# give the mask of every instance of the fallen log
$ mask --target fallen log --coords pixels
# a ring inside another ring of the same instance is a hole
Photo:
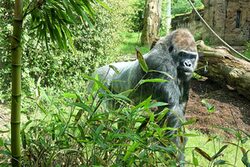
[[[226,47],[219,47],[213,48],[206,45],[205,45],[203,41],[198,41],[197,43],[197,47],[199,51],[201,54],[198,69],[204,67],[205,67],[206,68],[206,72],[204,74],[204,68],[203,69],[203,70],[197,70],[197,73],[207,77],[212,80],[222,85],[224,85],[230,88],[230,89],[234,89],[240,94],[244,96],[250,100],[250,62],[234,57]]]

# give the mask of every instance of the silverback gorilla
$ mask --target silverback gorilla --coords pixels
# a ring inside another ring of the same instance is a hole
[[[111,65],[118,69],[119,73],[116,73],[109,65],[98,68],[95,74],[98,74],[100,79],[103,79],[105,83],[113,93],[120,93],[127,90],[132,89],[137,85],[140,80],[145,79],[161,78],[168,80],[168,82],[154,83],[146,83],[141,85],[131,96],[132,101],[136,104],[144,100],[150,96],[155,100],[159,102],[166,102],[170,111],[165,119],[168,127],[179,128],[185,119],[184,115],[186,103],[188,99],[189,89],[189,82],[197,65],[198,55],[195,41],[191,33],[186,29],[177,29],[165,37],[160,39],[151,50],[151,51],[143,56],[149,69],[154,72],[145,73],[137,60],[129,62],[118,62]],[[174,142],[181,151],[181,152],[178,156],[179,163],[184,161],[184,150],[186,139],[183,140],[179,137],[174,137]],[[171,131],[166,134],[173,135],[177,131]],[[160,112],[163,108],[159,108]],[[185,166],[183,164],[179,166]],[[163,74],[168,73],[169,75]]]

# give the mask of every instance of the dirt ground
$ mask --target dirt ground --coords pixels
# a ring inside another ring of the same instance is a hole
[[[198,119],[196,123],[189,126],[190,129],[195,129],[207,134],[216,134],[220,133],[222,135],[226,137],[232,137],[232,135],[215,127],[217,126],[227,128],[238,129],[243,130],[246,132],[250,132],[250,101],[240,95],[235,91],[229,90],[228,88],[219,86],[219,85],[209,80],[202,81],[192,80],[190,92],[189,97],[189,101],[187,105],[186,114],[187,119],[193,118]],[[208,112],[207,109],[201,102],[202,99],[207,99],[208,103],[209,103],[215,107],[215,112],[211,113]]]
[[[195,118],[198,121],[187,128],[198,130],[203,133],[210,134],[220,134],[226,137],[233,137],[228,133],[224,132],[215,127],[215,126],[231,128],[238,128],[247,132],[250,132],[250,101],[245,98],[241,96],[236,92],[230,90],[225,87],[220,87],[215,83],[209,80],[203,81],[192,80],[189,98],[189,101],[187,105],[186,114],[187,119]],[[0,104],[0,130],[4,131],[10,129],[5,127],[9,127],[10,111],[5,106]],[[215,112],[209,113],[206,108],[201,102],[202,99],[207,99],[208,103],[209,103],[215,107]],[[0,137],[4,135],[3,133],[0,133]]]

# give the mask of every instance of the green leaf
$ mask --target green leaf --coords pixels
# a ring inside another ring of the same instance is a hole
[[[210,161],[211,163],[212,159],[206,152],[201,149],[197,147],[196,146],[194,150],[197,152],[209,161]]]
[[[94,78],[87,75],[83,74],[83,77],[87,79],[95,82],[98,86],[104,90],[109,93],[112,93],[104,84],[97,79]]]
[[[104,8],[110,11],[112,10],[107,6],[108,5],[101,0],[95,0],[96,2]]]
[[[139,85],[141,85],[145,83],[160,83],[169,82],[167,80],[159,78],[155,78],[157,79],[149,79],[141,80],[139,81]]]
[[[227,161],[223,160],[219,160],[214,162],[214,166],[225,165]]]
[[[144,58],[138,49],[136,49],[136,52],[137,58],[141,67],[143,71],[147,73],[149,70],[149,69]]]
[[[167,72],[155,70],[151,70],[147,71],[150,72],[159,73],[164,75],[170,78],[170,79],[174,79],[174,77],[173,77],[169,74]]]
[[[121,72],[117,69],[119,68],[117,68],[113,65],[109,65],[109,69],[110,68],[114,70],[116,74],[119,74]]]
[[[27,143],[25,131],[22,131],[21,133],[21,137],[23,149],[26,149],[27,145]]]
[[[99,125],[95,132],[95,134],[99,135],[102,131],[104,129],[104,125],[102,124],[100,125]]]
[[[196,120],[198,119],[193,118],[189,120],[182,123],[182,126],[187,125],[193,124],[198,121]]]
[[[197,166],[199,166],[199,163],[197,158],[193,156],[193,160],[192,160],[194,165]]]
[[[118,94],[128,97],[133,91],[134,93],[134,89],[131,89],[124,91]]]
[[[121,94],[102,94],[106,97],[109,97],[113,99],[126,101],[127,102],[131,102],[131,98],[130,100],[128,97]]]
[[[215,108],[214,105],[213,105],[209,103],[208,103],[207,99],[202,99],[201,103],[206,107],[209,113],[211,113],[215,112]]]
[[[4,141],[1,137],[0,139],[0,147],[3,146],[4,146]]]
[[[128,160],[129,157],[130,159],[132,152],[133,154],[135,150],[137,150],[135,149],[139,147],[139,143],[138,142],[134,142],[133,144],[129,146],[125,155],[123,159],[124,161]]]
[[[250,151],[248,151],[244,153],[243,152],[243,156],[241,160],[246,167],[250,167],[250,163],[248,157],[248,153]]]
[[[93,112],[92,111],[91,107],[90,107],[87,105],[83,103],[71,103],[71,105],[76,106],[81,108],[85,111],[89,112]]]
[[[149,105],[151,101],[151,96],[150,96],[142,102],[135,106],[132,110],[134,111],[140,108],[144,107],[148,108]]]
[[[11,130],[0,130],[0,133],[7,133]]]
[[[77,99],[77,95],[73,93],[65,93],[64,92],[63,97],[68,98]]]
[[[219,151],[213,156],[212,157],[213,160],[219,157],[220,155],[221,157],[221,153],[229,146],[227,145],[223,145],[225,146],[221,147]]]
[[[168,105],[168,103],[162,102],[153,102],[155,103],[151,103],[149,106],[149,108],[155,107],[166,106]]]
[[[78,123],[77,127],[80,132],[82,138],[85,138],[85,133],[84,128],[80,125]]]
[[[82,115],[84,112],[84,110],[80,109],[77,113],[75,117],[75,123],[77,123],[80,119]]]
[[[157,151],[159,151],[167,153],[171,155],[173,155],[175,152],[176,151],[173,147],[169,146],[163,146],[155,144],[151,146],[149,146],[150,150]]]
[[[157,118],[157,122],[161,121],[166,115],[170,110],[167,108],[166,108],[163,110],[158,114],[156,115],[158,115]]]

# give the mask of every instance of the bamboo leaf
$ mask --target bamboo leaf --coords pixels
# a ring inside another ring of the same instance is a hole
[[[197,166],[199,165],[198,160],[196,157],[193,157],[193,163],[196,167]]]
[[[160,83],[169,82],[167,80],[159,78],[155,78],[157,79],[149,79],[141,80],[139,81],[139,85],[141,85],[145,83]]]
[[[71,103],[71,105],[79,107],[88,112],[92,112],[92,109],[87,105],[83,103]]]
[[[70,98],[77,99],[77,95],[73,93],[65,93],[64,92],[63,97],[68,98]]]
[[[211,113],[215,112],[215,106],[211,104],[206,100],[208,99],[202,99],[201,103],[206,107],[209,113]]]
[[[225,165],[227,161],[223,160],[219,160],[214,162],[214,166]]]
[[[4,146],[4,141],[1,137],[0,140],[0,147]]]
[[[148,72],[149,70],[148,66],[147,65],[145,60],[144,59],[144,58],[138,49],[136,49],[136,52],[137,58],[141,67],[144,72]]]
[[[75,117],[75,123],[77,123],[80,119],[82,115],[84,112],[84,110],[80,109],[77,113]]]
[[[123,159],[124,161],[128,160],[129,157],[131,157],[131,155],[136,149],[137,148],[139,147],[139,143],[138,142],[134,142],[133,144],[129,146],[125,155]]]
[[[242,159],[241,160],[246,167],[250,167],[250,163],[248,157],[248,152],[250,151],[248,151],[244,153]]]
[[[157,119],[158,122],[162,120],[166,115],[169,111],[169,110],[170,109],[166,108],[158,114]]]
[[[193,124],[198,121],[196,120],[198,119],[192,118],[194,119],[191,119],[182,123],[182,126],[187,125]]]
[[[153,102],[155,103],[151,103],[149,106],[149,108],[156,107],[167,106],[168,104],[169,103],[161,102]]]
[[[109,93],[112,93],[107,87],[98,80],[94,78],[87,75],[83,74],[83,77],[87,79],[95,82],[98,86],[104,90]]]
[[[106,6],[108,5],[101,0],[95,0],[96,2],[104,8],[110,11],[112,10],[109,8],[109,6]]]
[[[110,68],[115,71],[116,74],[119,74],[120,72],[117,67],[116,67],[113,65],[109,65],[109,69]]]
[[[150,70],[147,72],[150,72],[159,73],[164,75],[170,78],[170,79],[174,79],[171,75],[166,72],[162,71],[154,70]]]
[[[229,146],[227,145],[223,145],[225,146],[221,147],[219,151],[213,156],[212,157],[213,160],[219,157],[220,155],[221,157],[221,153]]]
[[[196,146],[194,150],[197,152],[209,161],[212,161],[213,160],[206,152],[201,149],[197,147]]]

